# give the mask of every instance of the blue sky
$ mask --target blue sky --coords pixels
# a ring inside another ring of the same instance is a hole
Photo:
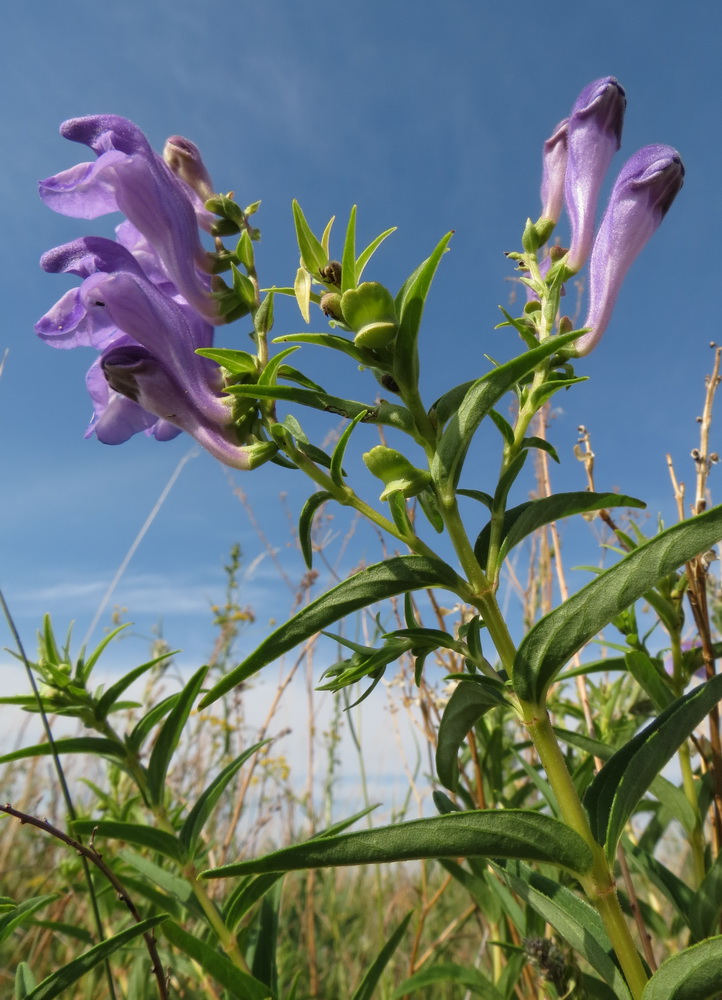
[[[598,485],[646,498],[652,514],[675,518],[664,453],[673,453],[679,476],[692,484],[692,460],[711,339],[721,336],[714,313],[720,266],[706,242],[722,231],[722,63],[722,7],[713,0],[687,6],[651,0],[557,7],[462,0],[352,3],[149,0],[61,5],[43,1],[6,8],[0,45],[5,151],[0,167],[4,320],[0,329],[0,352],[9,351],[0,383],[0,445],[4,470],[0,527],[0,582],[28,645],[43,613],[50,611],[61,633],[73,618],[82,637],[110,580],[179,461],[192,446],[184,437],[163,445],[142,436],[115,448],[82,438],[91,412],[83,381],[92,353],[53,351],[34,337],[33,324],[71,283],[39,271],[37,259],[48,248],[87,233],[110,233],[116,219],[88,223],[56,216],[37,199],[36,181],[85,158],[82,149],[60,138],[57,127],[65,117],[112,112],[135,120],[159,149],[169,134],[185,134],[200,146],[218,189],[236,191],[242,203],[262,198],[258,263],[263,283],[291,283],[297,264],[290,205],[295,196],[318,231],[336,213],[339,238],[351,205],[358,202],[360,239],[398,225],[367,275],[395,289],[449,228],[456,232],[432,293],[423,332],[425,398],[487,370],[484,354],[508,357],[518,345],[494,326],[513,289],[504,250],[517,249],[525,218],[539,214],[540,146],[585,83],[609,73],[618,77],[629,97],[623,145],[609,176],[641,145],[661,141],[679,148],[687,168],[686,185],[658,233],[632,270],[603,343],[577,369],[591,380],[562,398],[551,435],[563,462],[553,473],[557,488],[585,488],[581,469],[571,454],[580,422],[592,431]],[[230,473],[203,453],[188,462],[126,572],[112,603],[123,605],[141,637],[159,620],[172,645],[184,647],[190,664],[201,662],[212,642],[207,605],[223,593],[222,565],[233,542],[240,541],[250,573],[240,600],[259,612],[249,642],[282,616],[293,600],[263,550],[236,491],[242,490],[293,582],[301,578],[304,566],[289,537],[287,511],[296,515],[309,489],[298,475],[266,466],[254,474]],[[362,376],[307,348],[302,367],[325,387],[370,400],[374,387]],[[488,490],[499,460],[480,449],[463,485]],[[571,563],[597,561],[593,541],[583,530],[565,529]],[[380,555],[373,533],[357,531],[343,567]],[[298,312],[291,303],[278,311],[275,335],[304,329]],[[245,347],[243,323],[221,332],[220,344]],[[339,512],[333,526],[343,538],[349,521]],[[365,427],[356,439],[367,448],[375,439]],[[0,622],[0,646],[10,642]]]

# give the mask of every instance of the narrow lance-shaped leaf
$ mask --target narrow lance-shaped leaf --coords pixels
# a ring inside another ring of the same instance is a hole
[[[710,548],[722,538],[722,505],[665,530],[627,555],[615,565],[601,574],[535,625],[520,644],[514,666],[513,679],[515,691],[521,700],[528,703],[542,705],[549,686],[570,658],[620,613],[641,597],[661,579],[696,556]]]
[[[96,835],[142,846],[167,856],[178,862],[182,862],[185,857],[185,851],[177,838],[173,835],[149,825],[123,822],[112,820],[77,820],[72,823],[73,829],[81,836],[89,836]]]
[[[316,513],[323,504],[332,498],[331,494],[326,491],[318,491],[307,499],[301,511],[298,530],[300,546],[307,568],[311,570],[313,555],[312,532],[313,521]]]
[[[325,267],[328,261],[328,257],[323,246],[315,236],[309,227],[299,203],[294,198],[292,206],[294,221],[299,249],[305,266],[308,270],[318,276],[321,269]]]
[[[188,932],[173,921],[168,920],[163,929],[164,935],[174,946],[187,955],[217,982],[233,996],[241,997],[245,1000],[271,1000],[272,995],[269,987],[259,981],[233,964],[230,960],[215,947],[207,943],[196,935]]]
[[[415,590],[438,586],[455,592],[464,584],[451,567],[442,561],[421,556],[396,556],[381,563],[375,564],[350,577],[303,608],[287,622],[265,639],[250,656],[215,685],[201,701],[200,707],[204,708],[266,665],[302,643],[346,615],[389,597]]]
[[[467,681],[459,682],[444,710],[439,728],[436,756],[437,773],[440,781],[452,791],[456,789],[458,782],[458,751],[469,732],[482,716],[492,708],[506,703],[501,684],[495,685],[491,680],[479,678],[480,683]]]
[[[555,864],[584,875],[593,864],[590,848],[578,833],[549,816],[527,810],[480,810],[468,812],[457,812],[334,837],[325,837],[280,850],[260,858],[236,863],[204,872],[203,878],[221,878],[256,873],[391,862],[429,858],[489,857],[504,858],[521,858]]]
[[[124,759],[127,755],[125,747],[121,744],[112,740],[98,737],[72,737],[54,740],[52,744],[46,743],[24,747],[0,756],[0,764],[8,763],[17,760],[39,756],[49,756],[56,752],[60,755],[67,753],[87,753],[98,756],[104,756]]]
[[[637,804],[647,791],[652,781],[694,729],[709,713],[722,698],[722,675],[718,675],[673,703],[651,724],[639,733],[612,757],[597,774],[588,789],[584,801],[589,814],[591,827],[597,841],[605,847],[608,858],[613,859],[622,830]]]
[[[82,955],[68,963],[38,984],[27,996],[26,1000],[53,1000],[93,969],[108,958],[115,952],[127,946],[139,936],[148,932],[167,919],[167,913],[154,916],[133,924],[117,934],[99,943]]]
[[[417,342],[424,306],[435,272],[453,234],[449,232],[439,242],[429,258],[420,266],[403,286],[396,299],[396,308],[399,319],[399,327],[394,347],[394,375],[398,385],[415,389],[418,383],[419,369]]]
[[[627,507],[644,508],[644,502],[631,497],[613,493],[592,493],[584,491],[557,494],[524,503],[505,512],[502,530],[502,542],[499,554],[499,563],[503,561],[508,553],[526,537],[542,526],[563,518],[580,513],[586,513],[613,507]],[[486,564],[491,527],[488,523],[482,530],[475,543],[475,554],[481,565]]]
[[[355,233],[356,223],[357,207],[355,204],[351,210],[345,238],[342,256],[341,287],[342,292],[355,288],[357,284],[355,244]]]
[[[494,865],[512,890],[554,927],[561,937],[571,945],[614,990],[618,1000],[633,1000],[623,976],[614,959],[612,946],[598,912],[587,903],[561,884],[536,873],[521,862],[511,861],[504,865]]]
[[[706,940],[682,951],[667,959],[654,974],[646,985],[641,1000],[710,1000],[722,991],[722,935]]]
[[[181,693],[159,732],[148,765],[147,780],[149,793],[153,804],[162,802],[164,795],[167,770],[194,702],[199,692],[208,669],[205,665],[194,674]]]
[[[371,1000],[377,985],[386,966],[396,950],[407,928],[413,912],[412,910],[402,920],[390,936],[375,959],[366,972],[361,982],[353,995],[352,1000]]]
[[[432,472],[436,481],[443,488],[447,483],[456,486],[469,445],[481,421],[493,408],[501,397],[515,385],[520,379],[561,348],[572,341],[571,335],[565,334],[554,338],[497,367],[473,383],[467,390],[444,430],[432,466]],[[442,408],[443,396],[436,407]]]

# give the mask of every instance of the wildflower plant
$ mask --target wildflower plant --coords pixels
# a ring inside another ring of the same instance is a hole
[[[621,169],[597,227],[599,193],[621,140],[626,94],[611,76],[587,85],[543,148],[540,217],[526,222],[519,251],[508,254],[528,295],[520,316],[503,311],[503,325],[520,341],[516,357],[424,401],[419,384],[424,304],[454,234],[447,233],[395,293],[365,273],[389,229],[358,252],[354,207],[339,250],[333,253],[331,223],[316,235],[296,202],[292,209],[301,262],[293,281],[262,288],[255,268],[256,210],[216,191],[195,145],[175,135],[159,157],[134,124],[111,115],[74,119],[62,125],[63,136],[89,146],[96,157],[41,182],[41,197],[54,211],[88,220],[119,209],[126,217],[112,240],[89,236],[44,254],[42,267],[82,278],[37,324],[37,333],[54,347],[91,346],[100,353],[87,376],[95,413],[87,434],[114,445],[141,431],[164,442],[184,430],[225,465],[251,471],[270,461],[306,473],[316,488],[299,513],[299,539],[310,569],[314,520],[323,505],[337,503],[356,512],[392,539],[396,553],[357,572],[298,610],[239,664],[210,685],[198,671],[174,702],[157,707],[125,740],[108,722],[122,683],[96,698],[87,691],[88,662],[71,676],[46,657],[35,666],[47,686],[45,709],[75,712],[102,735],[95,752],[113,756],[133,779],[157,825],[89,819],[72,823],[73,832],[149,845],[176,866],[176,882],[161,874],[155,900],[174,900],[157,932],[211,975],[231,997],[295,997],[258,941],[235,933],[239,915],[268,892],[262,923],[270,935],[278,879],[290,870],[438,858],[482,908],[496,914],[497,937],[512,927],[506,959],[479,970],[447,969],[447,977],[467,988],[473,971],[479,996],[527,996],[519,942],[541,978],[540,995],[653,1000],[702,1000],[722,992],[722,939],[719,935],[719,838],[704,846],[706,812],[720,829],[722,762],[714,747],[705,756],[708,775],[703,783],[692,772],[688,741],[722,699],[722,680],[712,667],[694,688],[681,642],[685,598],[702,556],[722,538],[722,508],[708,509],[649,538],[618,532],[620,559],[515,639],[497,600],[504,560],[531,533],[564,517],[644,505],[615,492],[569,491],[509,506],[510,490],[535,452],[557,457],[551,443],[533,433],[534,420],[550,398],[586,380],[575,368],[610,326],[621,282],[682,188],[684,167],[674,148],[654,144],[636,152]],[[204,710],[264,668],[353,613],[393,598],[402,598],[406,621],[370,646],[342,640],[351,655],[327,671],[322,686],[338,691],[362,681],[366,698],[397,659],[412,656],[419,685],[427,657],[442,649],[456,656],[455,688],[441,716],[436,754],[438,815],[352,833],[345,824],[268,855],[204,867],[201,829],[245,755],[226,767],[180,820],[164,799],[163,778],[194,701]],[[600,709],[600,735],[564,730],[564,713],[552,718],[568,663],[610,622],[622,633],[625,669],[649,704],[643,729],[608,729]],[[686,884],[625,832],[649,795],[670,797],[661,769],[679,751],[685,786],[679,796],[694,859],[694,882]],[[662,888],[684,943],[655,970],[643,922],[629,925],[629,887],[619,895],[620,851]],[[480,774],[481,803],[460,778],[467,738],[484,741],[514,731],[514,746],[533,746],[537,759],[519,785],[519,751],[507,759],[518,784]],[[334,395],[294,365],[320,347],[362,371],[366,403]],[[422,626],[413,595],[428,589],[446,591],[471,611],[456,633]],[[384,429],[383,442],[361,456],[366,469],[379,480],[379,496],[369,498],[354,486],[353,434],[361,422]],[[671,675],[648,649],[633,609],[643,597],[667,631],[675,660]],[[484,420],[499,431],[500,463],[496,482],[483,480],[466,458]],[[564,282],[589,264],[589,306],[585,326],[576,330],[560,308]],[[320,332],[282,333],[269,345],[278,295],[294,296],[305,322],[328,325]],[[312,442],[302,426],[307,409],[348,420],[332,451]],[[242,317],[252,323],[255,352],[213,347],[214,329]],[[406,928],[404,920],[353,995],[367,998]],[[570,249],[549,244],[565,205],[571,226]],[[208,894],[222,880],[235,885],[222,908]],[[186,913],[200,916],[204,930],[192,937],[181,926]],[[142,751],[153,726],[160,727],[149,758]],[[516,401],[511,420],[501,412],[507,396]],[[214,237],[213,251],[203,248],[200,229]],[[469,499],[472,515],[463,519],[459,499]],[[150,904],[143,932],[160,912]],[[548,923],[560,946],[543,938]],[[409,979],[396,996],[422,984]]]

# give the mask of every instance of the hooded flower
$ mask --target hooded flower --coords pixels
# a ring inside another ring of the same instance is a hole
[[[683,184],[684,168],[677,150],[665,145],[649,145],[638,151],[624,165],[614,186],[592,250],[589,273],[589,308],[585,326],[592,328],[576,342],[575,351],[578,356],[588,354],[596,344],[606,328],[623,281],[631,265],[658,227]]]
[[[156,251],[170,279],[191,306],[211,324],[223,323],[210,292],[209,278],[202,272],[207,256],[200,242],[195,208],[189,187],[176,176],[150,145],[144,134],[129,120],[113,115],[97,115],[67,120],[61,127],[61,134],[67,138],[87,145],[98,155],[95,162],[84,162],[40,182],[40,196],[47,205],[61,214],[78,218],[91,219],[119,210]]]
[[[613,156],[620,146],[626,99],[624,90],[614,77],[605,77],[590,84],[582,90],[574,105],[568,122],[567,137],[568,156],[565,179],[565,199],[571,227],[571,243],[566,262],[568,268],[575,273],[585,264],[592,243],[597,203],[601,186]]]
[[[556,126],[551,137],[544,143],[543,152],[543,168],[541,190],[542,211],[541,218],[556,223],[560,216],[564,201],[565,179],[568,155],[567,138],[569,119],[565,119]]]
[[[111,444],[120,443],[136,432],[149,413],[156,417],[161,439],[167,432],[167,427],[185,430],[208,451],[226,465],[241,469],[249,469],[277,451],[275,444],[267,442],[245,448],[239,447],[232,428],[219,427],[206,419],[196,404],[195,398],[166,365],[143,347],[131,343],[112,347],[101,356],[98,366],[110,391],[106,404],[97,418],[93,429],[100,440]]]

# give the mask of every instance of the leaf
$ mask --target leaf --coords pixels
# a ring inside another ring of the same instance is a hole
[[[343,460],[351,435],[358,424],[366,416],[366,412],[363,411],[355,416],[340,436],[332,454],[330,468],[330,474],[332,480],[336,486],[342,487],[344,475],[342,466]]]
[[[16,969],[14,987],[14,1000],[27,1000],[31,990],[36,986],[36,979],[27,963],[21,962]]]
[[[391,596],[436,585],[453,591],[463,583],[455,572],[443,561],[412,555],[392,557],[381,563],[375,564],[350,577],[303,608],[287,622],[265,639],[250,656],[218,682],[203,698],[199,707],[203,709],[263,667],[348,614]]]
[[[26,995],[26,1000],[53,1000],[69,987],[115,952],[124,948],[139,936],[148,932],[167,919],[167,914],[160,914],[133,924],[122,931],[96,945],[80,956],[62,967],[41,982]]]
[[[414,911],[410,911],[401,921],[370,966],[350,1000],[371,1000],[375,989],[385,968],[400,942],[407,928]]]
[[[320,270],[328,264],[328,257],[323,246],[315,236],[309,227],[299,203],[294,199],[292,203],[292,208],[299,250],[305,266],[309,271],[318,277]]]
[[[722,698],[722,675],[718,675],[677,700],[654,721],[614,754],[594,778],[586,793],[584,800],[593,833],[598,842],[606,848],[607,857],[611,860],[616,852],[616,846],[623,829],[638,802],[647,791],[652,781],[694,729],[709,713]]]
[[[374,864],[426,858],[505,857],[548,862],[583,874],[592,867],[592,851],[577,833],[549,816],[525,810],[479,810],[453,813],[337,836],[320,838],[277,851],[260,858],[235,863],[201,873],[203,878],[222,878],[248,874],[364,864]]]
[[[308,569],[312,568],[313,549],[312,544],[312,527],[315,514],[322,505],[333,497],[328,491],[318,491],[307,499],[301,511],[298,528],[299,542],[306,565]]]
[[[716,996],[722,989],[722,935],[706,940],[682,951],[667,959],[654,974],[646,985],[641,1000],[707,1000]]]
[[[130,735],[126,737],[126,741],[133,751],[138,753],[149,734],[160,720],[171,711],[180,696],[180,691],[160,701],[149,710],[137,723]]]
[[[455,792],[458,784],[458,751],[470,731],[481,717],[492,708],[506,703],[502,686],[485,677],[483,683],[479,677],[480,683],[462,681],[457,685],[444,709],[439,728],[436,755],[436,766],[439,779],[445,787]]]
[[[147,772],[148,791],[153,804],[161,804],[164,798],[167,770],[194,702],[199,692],[208,669],[207,666],[202,666],[191,678],[182,691],[159,732],[150,757]]]
[[[440,963],[416,973],[402,983],[393,994],[392,1000],[400,1000],[415,990],[433,987],[440,983],[453,982],[460,990],[465,989],[485,1000],[503,1000],[503,996],[489,980],[477,969],[472,966],[464,966],[452,963]]]
[[[722,908],[722,854],[718,854],[698,889],[692,898],[690,907],[688,911],[688,922],[695,939],[700,940],[712,934],[719,926],[719,919]]]
[[[536,624],[526,635],[519,647],[513,670],[514,688],[521,701],[542,706],[548,687],[570,658],[620,613],[641,597],[661,579],[696,556],[707,550],[722,538],[722,506],[718,506],[702,514],[673,526],[641,545],[592,581]]]
[[[355,245],[355,233],[356,223],[357,207],[355,204],[351,210],[347,227],[342,255],[341,288],[342,293],[350,289],[356,289],[357,283]]]
[[[419,370],[417,343],[419,330],[425,302],[433,279],[439,263],[453,234],[449,232],[440,241],[428,259],[414,272],[403,286],[396,299],[396,309],[399,320],[399,327],[394,346],[394,377],[399,386],[415,389],[418,384]]]
[[[613,949],[601,919],[596,911],[587,903],[559,883],[538,874],[522,863],[512,861],[502,865],[493,865],[512,890],[537,912],[578,952],[582,955],[596,972],[615,990],[618,1000],[632,1000],[631,995],[621,972],[613,959]]]
[[[52,755],[56,752],[60,755],[67,753],[87,753],[92,755],[125,759],[126,755],[125,748],[119,743],[113,740],[95,737],[72,737],[53,740],[53,744],[45,743],[22,748],[0,756],[0,764],[7,763],[17,760],[39,756]]]
[[[128,848],[118,851],[118,856],[128,865],[140,873],[142,879],[132,879],[133,884],[139,892],[163,909],[170,909],[175,900],[187,909],[193,916],[202,920],[207,920],[207,916],[201,908],[194,894],[192,884],[184,878],[174,874],[142,855]],[[124,882],[129,888],[131,880],[130,875],[124,875]],[[173,917],[177,915],[178,907],[174,907]]]
[[[285,349],[270,359],[259,376],[258,381],[258,385],[271,386],[275,385],[276,376],[283,363],[286,358],[301,348],[298,346],[294,346]]]
[[[203,827],[228,784],[242,765],[268,741],[266,740],[257,743],[249,747],[225,767],[202,793],[189,813],[179,833],[179,840],[192,859]]]
[[[293,290],[301,314],[306,323],[310,323],[310,301],[312,300],[311,285],[311,278],[307,269],[303,266],[298,268],[294,282]]]
[[[233,930],[248,910],[259,900],[283,877],[283,873],[267,873],[254,878],[250,877],[242,881],[225,902],[223,910],[223,919],[229,930]]]
[[[415,437],[417,432],[410,414],[406,408],[397,404],[381,402],[375,405],[365,404],[320,392],[293,387],[277,385],[273,386],[245,385],[238,384],[225,387],[227,392],[234,395],[248,396],[258,399],[270,399],[300,404],[321,411],[335,413],[351,419],[366,410],[366,415],[362,418],[363,422],[378,423],[396,428]]]
[[[654,663],[644,650],[631,650],[625,654],[625,664],[629,672],[649,697],[657,711],[662,711],[674,702],[674,694]]]
[[[554,353],[573,339],[569,334],[554,338],[497,367],[470,385],[459,402],[442,434],[431,468],[435,481],[443,488],[448,484],[455,488],[471,441],[481,421],[489,414],[500,398],[522,378]],[[437,412],[443,408],[444,400],[444,396],[437,404]]]
[[[271,994],[276,997],[278,986],[278,978],[276,962],[276,950],[278,938],[279,911],[281,896],[281,884],[276,884],[263,896],[259,913],[255,921],[256,935],[251,968],[252,975],[258,980],[266,984]]]
[[[298,333],[278,337],[273,340],[274,344],[289,342],[306,343],[338,350],[354,359],[359,364],[365,366],[380,365],[370,350],[356,347],[352,341],[336,334],[328,333]]]
[[[28,920],[38,910],[58,898],[56,894],[47,894],[40,896],[32,897],[22,901],[0,915],[0,942],[5,941],[16,927]]]
[[[392,227],[382,233],[369,244],[359,256],[356,262],[356,280],[360,281],[366,266],[370,259],[381,244],[388,236],[395,232],[397,227]]]
[[[629,838],[623,837],[623,844],[625,855],[630,866],[642,874],[670,901],[684,921],[688,926],[690,921],[690,914],[694,893],[684,882],[661,862],[638,845],[634,844]]]
[[[499,563],[503,562],[510,551],[526,537],[543,526],[568,516],[615,507],[631,507],[642,508],[646,505],[640,500],[614,493],[593,493],[584,491],[557,494],[524,503],[505,512],[502,529],[502,541],[499,554]],[[482,530],[475,543],[474,552],[481,565],[486,565],[492,523],[488,523]]]
[[[268,987],[232,963],[218,948],[208,944],[196,936],[187,932],[172,920],[167,920],[163,928],[164,936],[177,948],[187,955],[195,962],[219,984],[233,995],[246,1000],[271,1000],[272,995]]]
[[[143,846],[160,853],[180,863],[185,860],[185,852],[179,841],[174,835],[145,824],[138,824],[122,822],[113,820],[76,820],[71,823],[74,830],[82,836],[96,835]]]
[[[177,651],[165,653],[130,671],[108,688],[98,700],[95,711],[96,717],[103,720],[110,712],[117,700],[134,681],[149,669],[171,656]]]
[[[658,773],[650,783],[650,790],[663,805],[669,809],[672,814],[682,825],[687,833],[691,834],[696,827],[697,819],[694,809],[687,799],[683,791]],[[571,732],[554,726],[555,733],[565,742],[570,745],[575,746],[604,761],[608,760],[615,754],[615,749],[607,744],[589,737],[581,733]]]

